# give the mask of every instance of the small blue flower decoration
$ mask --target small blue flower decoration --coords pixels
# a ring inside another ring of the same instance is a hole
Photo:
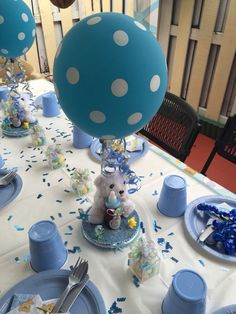
[[[85,211],[83,209],[79,209],[79,214],[78,219],[86,221],[88,220],[88,214],[89,210]]]
[[[64,111],[71,121],[86,132],[95,137],[105,139],[122,138],[142,128],[154,115],[160,107],[166,91],[167,83],[167,71],[166,62],[161,48],[155,37],[140,23],[131,17],[117,13],[99,13],[88,17],[73,26],[63,39],[58,49],[54,63],[54,75],[55,89],[61,105]]]
[[[0,3],[0,56],[13,59],[18,57],[24,54],[29,50],[33,43],[35,39],[35,22],[31,12],[28,6],[21,0],[1,0]]]

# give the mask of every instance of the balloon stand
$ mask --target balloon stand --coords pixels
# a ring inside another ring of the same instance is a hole
[[[125,149],[126,145],[125,139],[107,140],[100,140],[102,144],[102,154],[101,173],[95,180],[96,193],[95,194],[93,204],[88,214],[88,220],[82,222],[82,231],[85,238],[91,243],[97,246],[105,248],[121,248],[131,243],[138,236],[140,219],[133,202],[129,197],[129,194],[136,192],[140,187],[140,180],[133,171],[129,169],[128,162],[129,157]]]

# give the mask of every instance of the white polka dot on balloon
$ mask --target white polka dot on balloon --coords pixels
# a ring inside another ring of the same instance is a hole
[[[160,84],[160,77],[158,75],[154,75],[151,80],[150,83],[150,89],[152,92],[156,92],[159,88]]]
[[[66,73],[66,77],[68,82],[73,85],[77,83],[78,83],[80,77],[79,72],[75,67],[72,67],[68,68],[68,69]]]
[[[8,54],[8,50],[6,49],[1,49],[1,52],[4,54]]]
[[[119,31],[114,32],[113,37],[114,42],[119,46],[126,46],[128,44],[129,38],[127,33],[121,30],[117,30]]]
[[[92,121],[96,123],[104,123],[106,119],[106,117],[104,113],[100,111],[94,111],[90,112],[89,116]]]
[[[32,32],[32,36],[35,37],[36,33],[35,29],[33,29]]]
[[[27,14],[26,13],[22,13],[21,18],[22,16],[22,20],[25,22],[28,22],[29,19]]]
[[[101,139],[106,139],[110,140],[115,139],[115,136],[113,135],[105,135],[101,136]]]
[[[4,17],[2,16],[0,16],[0,24],[3,24],[4,22]]]
[[[100,22],[102,19],[100,16],[95,16],[97,17],[93,17],[87,20],[87,24],[90,25],[94,25]]]
[[[21,31],[18,35],[18,39],[20,40],[24,40],[25,38],[25,34],[22,32]]]
[[[130,116],[129,115],[128,121],[127,121],[129,125],[133,125],[139,123],[142,118],[142,114],[139,112],[137,112],[135,113]]]
[[[128,83],[123,79],[117,79],[113,81],[111,87],[112,94],[117,97],[123,97],[128,91]]]
[[[144,25],[137,21],[134,21],[135,25],[141,29],[141,30],[146,31],[146,29]]]
[[[23,52],[24,55],[28,50],[30,48],[26,47],[25,47],[22,52]]]

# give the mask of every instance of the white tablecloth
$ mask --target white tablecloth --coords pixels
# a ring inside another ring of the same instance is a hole
[[[18,167],[18,172],[23,180],[23,188],[19,196],[11,203],[0,211],[0,298],[10,288],[20,281],[34,273],[29,266],[28,258],[29,252],[27,232],[32,224],[43,219],[52,219],[57,225],[64,241],[68,241],[67,248],[72,250],[76,247],[80,247],[81,253],[70,253],[68,261],[64,268],[74,264],[79,254],[89,260],[89,272],[91,279],[98,287],[104,299],[108,311],[117,298],[125,298],[122,302],[118,299],[117,306],[122,309],[122,313],[131,314],[137,313],[154,314],[161,313],[161,305],[174,274],[182,268],[189,268],[193,269],[203,276],[208,286],[207,313],[211,313],[218,308],[229,304],[236,303],[235,291],[236,287],[236,275],[235,264],[223,262],[202,251],[198,246],[193,244],[186,232],[183,218],[167,218],[159,213],[156,206],[164,177],[171,174],[179,174],[186,179],[188,202],[205,195],[221,194],[235,196],[210,180],[196,173],[185,165],[171,157],[157,148],[151,145],[148,153],[142,158],[132,164],[132,168],[142,179],[142,187],[139,192],[131,196],[136,204],[138,213],[145,226],[146,236],[157,242],[157,238],[163,238],[170,243],[173,248],[167,255],[162,255],[162,246],[158,245],[159,253],[162,259],[159,274],[137,287],[133,282],[133,276],[127,265],[129,248],[116,251],[111,250],[105,251],[97,248],[86,241],[81,234],[81,222],[78,218],[78,208],[87,209],[91,205],[90,200],[94,197],[92,192],[88,197],[88,201],[83,202],[72,192],[68,193],[69,177],[70,170],[75,167],[82,168],[90,168],[93,180],[100,172],[100,164],[93,159],[88,149],[79,150],[72,147],[71,125],[62,112],[59,117],[51,118],[42,117],[42,111],[38,110],[35,114],[41,126],[45,128],[49,143],[60,143],[65,151],[67,167],[57,170],[50,170],[44,155],[45,148],[35,149],[32,144],[30,135],[20,139],[0,137],[0,153],[5,160],[5,167]],[[38,94],[53,87],[48,82],[40,80],[32,82],[31,87],[34,94]],[[154,219],[161,228],[156,232],[153,227]]]

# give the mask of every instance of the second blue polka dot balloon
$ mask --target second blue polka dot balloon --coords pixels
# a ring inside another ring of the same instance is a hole
[[[35,39],[35,22],[30,10],[28,6],[21,0],[0,0],[0,56],[13,59],[18,57],[24,54],[29,50],[33,43]]]

